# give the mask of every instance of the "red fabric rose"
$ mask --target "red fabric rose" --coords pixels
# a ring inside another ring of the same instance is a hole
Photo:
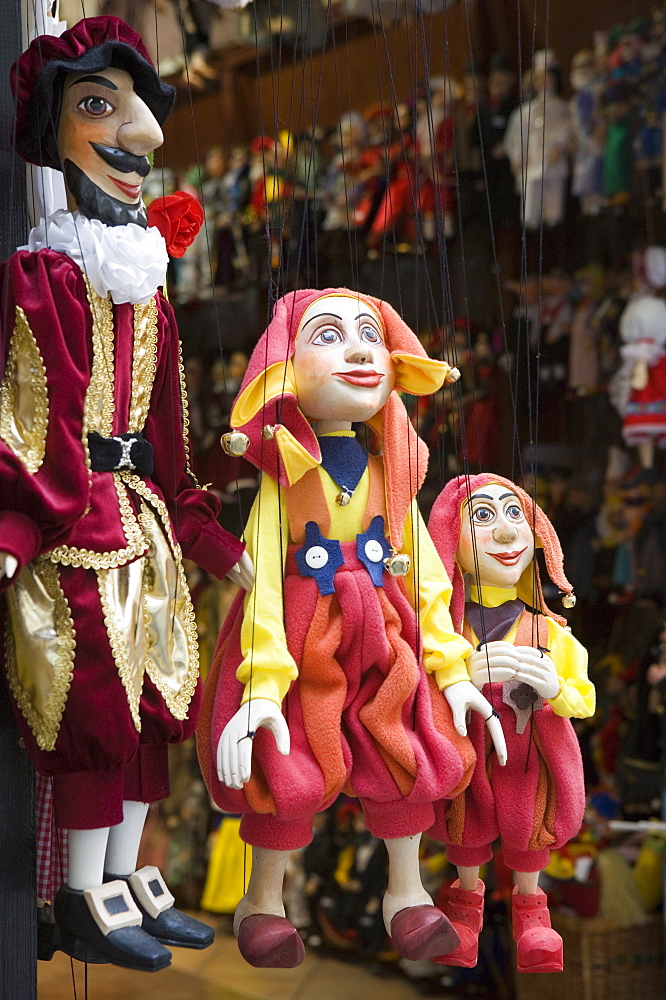
[[[203,223],[204,217],[203,209],[195,197],[183,191],[177,191],[171,195],[154,199],[147,208],[148,225],[156,227],[164,237],[169,255],[175,258],[182,257],[197,235]]]

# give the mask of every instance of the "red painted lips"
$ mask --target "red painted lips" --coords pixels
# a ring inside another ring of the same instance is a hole
[[[141,184],[129,184],[119,180],[109,175],[106,176],[114,183],[123,194],[135,200],[138,200],[141,194]]]
[[[524,547],[522,550],[509,552],[503,552],[497,553],[489,552],[485,553],[504,565],[516,565],[519,561],[521,557],[526,550]]]
[[[339,372],[333,373],[335,377],[338,377],[351,384],[366,387],[376,387],[380,385],[385,376],[373,370],[352,370],[347,372]]]

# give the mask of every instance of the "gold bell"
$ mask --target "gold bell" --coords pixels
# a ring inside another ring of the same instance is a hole
[[[335,501],[340,507],[345,507],[351,502],[352,496],[349,492],[343,491],[336,495]]]
[[[222,435],[220,442],[223,449],[229,456],[241,456],[246,453],[250,445],[250,438],[245,434],[238,431],[232,431]]]
[[[262,436],[264,440],[271,440],[275,438],[276,433],[276,429],[275,425],[271,425],[267,424],[262,429]]]
[[[572,591],[571,593],[563,595],[562,600],[562,604],[566,609],[570,609],[576,606],[576,596]]]
[[[461,374],[460,370],[456,367],[450,368],[445,377],[445,381],[448,383],[453,383],[457,382],[461,378]]]
[[[410,558],[407,554],[401,553],[397,553],[384,560],[384,566],[391,577],[400,577],[404,576],[409,572],[411,564]]]

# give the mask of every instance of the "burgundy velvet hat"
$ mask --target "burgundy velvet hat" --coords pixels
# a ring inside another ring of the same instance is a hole
[[[161,81],[139,35],[118,17],[100,16],[81,20],[59,37],[44,35],[36,37],[13,65],[10,72],[10,82],[16,102],[16,124],[15,149],[24,159],[37,165],[61,169],[56,144],[56,139],[62,79],[68,72],[95,73],[111,66],[127,71],[133,79],[136,92],[150,109],[161,126],[172,110],[175,98],[175,89]]]

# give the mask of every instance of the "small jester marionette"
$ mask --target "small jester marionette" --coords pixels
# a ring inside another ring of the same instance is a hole
[[[448,608],[450,583],[418,513],[414,497],[426,471],[427,449],[415,434],[396,389],[419,395],[437,390],[449,372],[448,365],[428,358],[414,335],[388,303],[344,289],[290,292],[277,303],[273,319],[256,347],[233,410],[231,447],[245,434],[248,458],[265,473],[244,535],[257,570],[254,591],[239,596],[227,619],[207,684],[198,736],[200,759],[210,792],[223,810],[242,814],[241,835],[252,847],[252,876],[233,921],[242,955],[255,966],[288,967],[303,960],[302,940],[284,915],[281,896],[284,871],[291,852],[311,842],[313,816],[344,790],[359,797],[370,832],[387,843],[390,880],[383,904],[384,921],[396,948],[409,959],[441,954],[443,941],[458,941],[458,935],[421,886],[418,864],[419,835],[435,821],[433,803],[464,788],[475,765],[464,722],[469,706],[488,719],[503,759],[504,743],[488,703],[470,682],[464,661],[471,647],[452,631]],[[382,460],[368,454],[352,432],[352,422],[367,422],[382,442]]]
[[[525,491],[499,476],[484,474],[450,480],[434,505],[428,529],[454,584],[450,610],[454,625],[476,648],[466,661],[470,679],[491,703],[500,720],[506,741],[508,762],[501,768],[476,716],[470,722],[469,733],[478,755],[475,771],[468,788],[452,802],[437,804],[437,821],[428,833],[446,843],[449,860],[458,867],[459,879],[452,885],[447,912],[460,937],[460,947],[437,959],[444,964],[471,967],[476,964],[484,901],[484,883],[478,878],[479,866],[491,860],[493,841],[501,836],[504,861],[517,873],[512,902],[513,932],[517,947],[517,965],[520,972],[562,971],[562,939],[550,925],[545,895],[537,884],[539,872],[548,865],[550,849],[558,849],[579,831],[583,816],[584,790],[581,753],[570,719],[590,717],[594,711],[595,691],[587,676],[587,653],[558,617],[545,606],[535,555],[535,545],[542,548],[549,577],[564,595],[563,604],[573,606],[572,588],[563,573],[561,548],[550,521]],[[464,576],[471,585],[466,602]]]
[[[197,486],[188,468],[187,420],[177,333],[173,313],[161,292],[167,261],[166,241],[156,228],[147,227],[140,185],[150,168],[148,156],[162,141],[161,126],[173,106],[174,90],[160,81],[137,34],[116,17],[84,19],[60,37],[38,36],[13,66],[11,81],[16,100],[16,148],[27,161],[63,171],[70,211],[59,210],[30,232],[29,243],[0,268],[4,377],[0,390],[0,561],[5,671],[25,746],[39,775],[51,781],[56,826],[68,834],[69,872],[54,901],[58,945],[78,959],[153,971],[169,964],[171,954],[164,944],[201,948],[212,942],[211,929],[174,909],[173,899],[156,867],[135,870],[140,837],[149,803],[168,795],[167,746],[193,733],[199,701],[196,629],[180,551],[220,578],[228,573],[251,586],[251,571],[242,544],[217,525],[218,500]]]

